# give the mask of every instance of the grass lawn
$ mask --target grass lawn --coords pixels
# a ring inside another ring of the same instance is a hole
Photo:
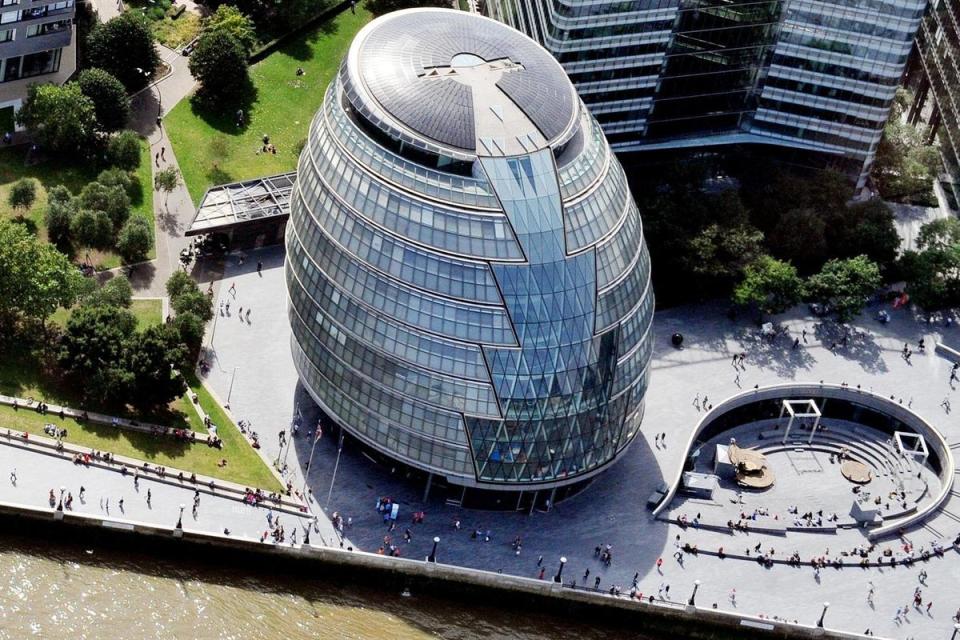
[[[240,130],[235,125],[235,110],[230,109],[221,114],[210,114],[197,109],[190,100],[182,100],[165,119],[165,125],[178,159],[184,180],[194,201],[198,202],[207,188],[217,184],[285,172],[294,170],[311,119],[322,103],[325,91],[355,35],[372,17],[358,5],[356,14],[345,11],[312,33],[290,44],[251,68],[251,78],[256,89],[254,101],[246,112],[246,126]],[[258,154],[265,133],[277,148],[277,154]],[[304,75],[296,76],[297,68],[304,68]]]
[[[129,309],[133,314],[137,320],[137,328],[141,331],[147,327],[160,324],[162,320],[162,301],[158,298],[152,298],[148,299],[135,299],[131,301],[131,305]],[[65,328],[71,314],[73,310],[60,308],[52,314],[49,320],[52,324],[56,325],[61,328]]]
[[[281,485],[223,410],[192,375],[188,380],[191,392],[197,395],[200,404],[216,425],[225,447],[219,450],[200,445],[189,445],[169,439],[114,428],[108,425],[81,425],[70,419],[61,420],[52,414],[42,416],[30,410],[14,411],[11,407],[0,406],[0,429],[18,429],[41,435],[44,423],[55,423],[68,429],[68,442],[202,474],[274,491],[281,491]],[[44,358],[16,344],[5,350],[0,350],[0,394],[27,398],[42,399],[47,402],[78,408],[84,407],[75,388],[43,365]],[[143,421],[192,430],[206,436],[207,431],[186,395],[169,404],[165,410],[151,414],[141,414],[128,410],[122,415]],[[222,457],[229,462],[224,469],[216,465]],[[154,312],[137,315],[141,321]],[[155,309],[155,320],[159,322],[159,309]]]
[[[175,49],[184,45],[199,34],[201,23],[200,16],[190,11],[179,12],[170,0],[126,0],[127,5],[134,11],[140,12],[149,19],[153,34],[160,43]],[[173,14],[179,14],[177,18],[173,18]]]
[[[0,406],[0,428],[43,435],[43,427],[47,422],[67,429],[69,435],[64,439],[67,443],[113,453],[145,461],[152,464],[172,467],[271,491],[281,491],[281,486],[253,449],[235,432],[240,442],[224,440],[224,447],[218,450],[201,444],[189,444],[169,438],[115,428],[109,425],[81,424],[70,418],[61,419],[53,414],[41,415],[31,410],[21,409],[15,411],[12,407]],[[229,460],[226,467],[219,467],[218,462],[222,458]],[[231,429],[221,427],[224,436]]]
[[[28,166],[24,162],[28,147],[24,146],[0,149],[0,216],[12,219],[20,218],[42,239],[47,240],[45,219],[47,204],[47,189],[59,184],[65,185],[75,195],[88,183],[96,179],[97,172],[93,166],[85,163],[60,164],[50,161]],[[141,164],[135,174],[135,186],[131,201],[131,215],[143,216],[154,226],[152,181],[150,147],[146,139],[141,139]],[[7,201],[12,183],[23,177],[34,178],[38,183],[37,196],[33,205],[25,211],[14,210]],[[79,261],[91,263],[99,270],[119,267],[122,262],[120,256],[111,251],[77,248],[75,258]],[[151,248],[148,259],[155,259],[155,248]]]

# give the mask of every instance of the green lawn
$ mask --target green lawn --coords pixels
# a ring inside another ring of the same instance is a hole
[[[50,414],[43,416],[28,410],[14,411],[11,407],[0,406],[0,429],[17,429],[40,434],[45,423],[55,423],[68,429],[68,442],[202,474],[278,492],[282,486],[222,409],[202,385],[190,376],[190,392],[197,394],[200,404],[216,425],[225,447],[219,450],[200,445],[188,445],[172,440],[115,428],[108,425],[81,425],[70,419],[62,420]],[[78,391],[69,383],[58,378],[53,367],[45,367],[43,354],[28,352],[17,344],[0,351],[0,393],[23,398],[32,398],[76,408],[83,407]],[[128,410],[122,415],[142,421],[194,430],[206,437],[207,431],[188,398],[183,396],[170,404],[165,410],[151,414],[141,414]],[[216,465],[224,457],[229,463],[223,468]]]
[[[25,164],[27,145],[0,149],[0,217],[21,218],[43,239],[47,238],[45,219],[47,204],[47,189],[58,184],[63,184],[76,195],[87,183],[96,179],[97,171],[88,163],[71,163],[65,164],[49,161],[29,166]],[[146,139],[141,139],[141,164],[135,174],[135,188],[132,197],[131,214],[144,217],[154,226],[150,146]],[[33,178],[38,181],[37,198],[33,205],[25,211],[15,210],[9,205],[7,200],[11,184],[22,177]],[[93,264],[99,269],[110,269],[121,265],[120,256],[111,251],[77,248],[75,259]],[[155,248],[151,248],[148,259],[155,259]]]
[[[247,123],[243,129],[237,129],[233,108],[222,114],[212,115],[196,109],[190,100],[182,100],[165,119],[166,129],[175,150],[184,180],[194,201],[199,201],[206,189],[212,185],[294,170],[311,119],[322,103],[325,91],[355,35],[371,18],[369,13],[358,6],[355,14],[345,11],[309,35],[292,43],[251,68],[251,77],[256,89],[256,98],[246,113]],[[277,149],[277,154],[258,154],[265,133]],[[296,76],[297,68],[304,68],[304,75]]]

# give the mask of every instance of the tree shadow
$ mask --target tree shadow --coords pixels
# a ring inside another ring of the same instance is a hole
[[[245,86],[239,89],[235,98],[228,100],[221,100],[205,94],[202,88],[193,94],[190,99],[191,112],[212,128],[222,133],[232,136],[241,135],[246,129],[250,120],[250,112],[253,106],[257,102],[259,91],[255,85],[248,80]],[[238,110],[243,110],[245,115],[244,123],[238,126],[236,115]]]
[[[13,223],[23,226],[32,236],[39,236],[39,229],[36,222],[26,217],[22,214],[18,214],[10,219]]]
[[[220,185],[233,182],[235,181],[231,174],[216,163],[213,163],[206,173],[206,176],[209,182],[214,185]]]
[[[798,370],[809,370],[816,361],[806,349],[793,347],[795,337],[785,331],[779,331],[771,337],[764,336],[759,329],[752,329],[745,327],[738,334],[737,338],[748,358],[749,363],[761,368],[772,370],[780,377],[795,379]]]
[[[314,25],[307,23],[303,28],[309,30],[309,32],[293,40],[288,44],[281,47],[278,52],[291,57],[298,61],[304,62],[313,59],[317,53],[314,46],[319,39],[335,34],[340,29],[336,19],[337,15]]]
[[[883,358],[883,350],[877,343],[874,336],[867,332],[858,330],[830,320],[823,320],[814,324],[814,337],[819,340],[824,348],[833,352],[836,357],[843,357],[855,361],[860,364],[864,371],[871,373],[883,373],[889,370]],[[846,335],[847,343],[844,347],[843,340]]]

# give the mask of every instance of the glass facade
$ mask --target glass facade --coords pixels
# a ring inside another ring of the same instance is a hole
[[[817,152],[825,161],[855,177],[860,188],[865,182],[893,98],[928,0],[574,0],[492,0],[486,4],[490,14],[537,39],[562,63],[583,99],[602,126],[615,152],[714,144],[770,143]]]
[[[302,381],[324,410],[365,443],[418,469],[440,474],[455,484],[502,489],[541,488],[578,482],[612,462],[638,433],[651,351],[648,336],[653,314],[650,265],[638,212],[599,125],[586,111],[559,65],[524,36],[485,18],[455,11],[418,10],[381,17],[359,33],[310,128],[290,200],[286,270],[294,359]],[[462,129],[447,117],[436,121],[454,133],[430,136],[431,111],[448,113],[442,100],[421,103],[422,112],[411,122],[406,106],[394,113],[390,96],[407,88],[380,89],[387,98],[364,106],[381,76],[366,73],[392,55],[393,38],[436,43],[434,58],[408,61],[420,74],[409,79],[413,95],[426,83],[458,83],[458,89],[434,92],[466,103],[470,127]],[[529,92],[523,79],[530,69],[534,85],[547,88],[542,98]],[[473,53],[469,70],[454,65],[451,54]],[[438,67],[463,78],[436,79]],[[551,92],[569,94],[569,103],[551,98]],[[509,119],[507,132],[495,129]]]
[[[932,99],[933,108],[928,121],[932,131],[931,136],[937,138],[949,180],[944,182],[956,208],[960,208],[960,134],[960,48],[960,0],[933,0],[929,6],[917,35],[917,48],[924,78],[917,90],[917,102],[911,115],[916,121],[922,114],[921,108],[928,99]]]

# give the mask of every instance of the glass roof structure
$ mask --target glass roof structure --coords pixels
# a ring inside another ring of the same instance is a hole
[[[296,177],[296,171],[256,179],[214,186],[205,193],[197,209],[197,213],[185,235],[192,236],[213,232],[222,232],[246,223],[270,219],[283,220],[289,216],[290,197]]]

